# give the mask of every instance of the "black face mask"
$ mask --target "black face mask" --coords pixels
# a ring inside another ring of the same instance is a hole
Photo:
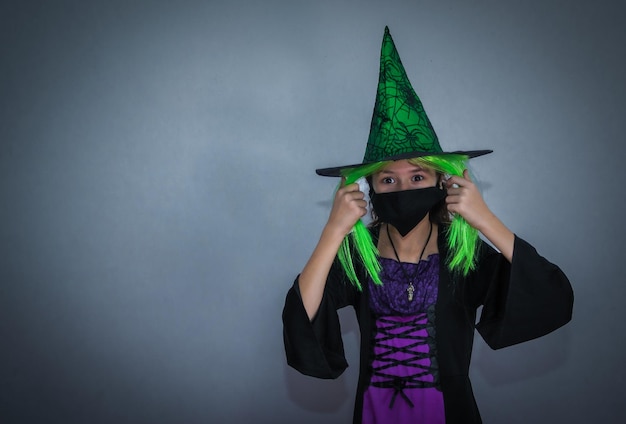
[[[404,238],[428,213],[437,204],[446,197],[446,191],[437,187],[430,187],[428,188],[400,191],[379,194],[372,191],[370,194],[372,205],[376,214],[381,221],[393,225]]]

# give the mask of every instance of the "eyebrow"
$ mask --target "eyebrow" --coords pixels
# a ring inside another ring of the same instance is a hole
[[[413,172],[424,171],[424,168],[416,165],[415,167],[410,170],[409,171],[409,172]],[[382,174],[395,174],[396,172],[388,170],[383,169],[377,173]]]

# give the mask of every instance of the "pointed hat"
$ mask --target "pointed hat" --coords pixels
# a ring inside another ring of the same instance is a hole
[[[438,138],[427,116],[420,100],[413,88],[407,76],[388,28],[386,26],[381,50],[379,80],[369,136],[364,157],[362,163],[329,168],[317,169],[316,174],[324,176],[341,176],[343,170],[383,161],[406,159],[425,156],[456,154],[466,155],[471,158],[491,153],[493,150],[481,150],[444,152],[439,143]]]

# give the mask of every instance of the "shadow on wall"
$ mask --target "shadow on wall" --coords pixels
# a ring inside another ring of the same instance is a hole
[[[571,325],[567,325],[541,338],[503,349],[495,351],[488,347],[486,343],[477,336],[472,362],[473,368],[480,373],[487,383],[493,386],[500,386],[546,375],[564,366],[568,361],[571,354]]]

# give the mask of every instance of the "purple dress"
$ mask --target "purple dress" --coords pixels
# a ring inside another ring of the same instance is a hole
[[[445,424],[443,396],[439,384],[434,328],[434,307],[437,299],[440,261],[437,253],[418,263],[400,263],[392,259],[381,258],[383,287],[369,282],[370,298],[370,307],[375,319],[375,329],[373,355],[371,362],[372,372],[370,383],[364,394],[362,424],[397,423]],[[409,281],[413,281],[412,300],[409,300]]]

